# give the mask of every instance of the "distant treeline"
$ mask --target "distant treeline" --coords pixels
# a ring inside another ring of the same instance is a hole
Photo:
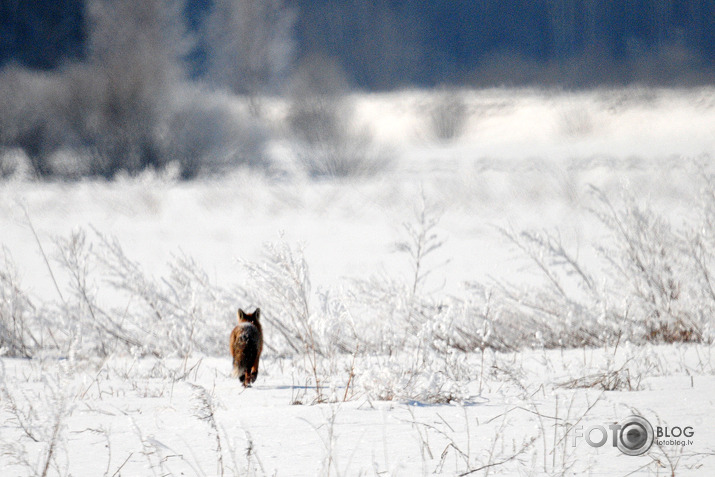
[[[649,78],[650,75],[666,74],[686,80],[684,69],[709,70],[711,80],[715,59],[715,0],[430,0],[365,2],[361,0],[293,0],[300,10],[296,32],[302,52],[322,52],[338,58],[354,81],[367,88],[387,88],[406,83],[431,84],[453,81],[471,83],[498,83],[565,82],[577,84],[641,81],[667,82],[678,78]]]
[[[480,84],[564,83],[573,86],[641,81],[659,84],[713,82],[715,65],[715,0],[375,0],[285,0],[285,6],[294,12],[293,33],[296,60],[318,56],[329,58],[341,66],[353,86],[369,89],[388,89],[408,85],[431,85],[449,82]],[[87,47],[86,5],[94,0],[1,0],[0,5],[0,64],[15,62],[32,68],[52,69],[68,59],[83,59]],[[186,0],[184,6],[186,26],[194,45],[186,58],[190,77],[201,77],[207,66],[206,52],[203,48],[202,22],[208,15],[216,0]]]

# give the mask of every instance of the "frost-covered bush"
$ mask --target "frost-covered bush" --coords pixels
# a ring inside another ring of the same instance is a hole
[[[558,120],[558,126],[559,130],[563,135],[576,138],[586,136],[592,133],[595,127],[593,119],[588,109],[584,106],[575,106],[562,110],[559,115]]]
[[[712,319],[715,306],[711,275],[714,258],[711,250],[714,243],[712,185],[708,181],[698,224],[677,228],[665,217],[627,196],[618,205],[600,191],[595,190],[592,211],[604,226],[607,234],[593,245],[600,259],[600,267],[587,267],[563,245],[558,234],[544,231],[502,232],[540,270],[544,279],[541,284],[528,286],[497,283],[492,285],[472,284],[473,293],[466,306],[477,310],[458,317],[453,344],[470,348],[510,346],[517,344],[533,346],[568,347],[613,345],[624,340],[635,342],[712,342]]]
[[[225,349],[226,331],[235,320],[236,303],[240,300],[240,293],[232,293],[212,282],[205,271],[191,258],[184,255],[175,255],[169,264],[170,274],[157,280],[146,274],[139,265],[128,258],[117,241],[98,233],[99,245],[95,258],[103,268],[105,280],[117,290],[127,295],[130,300],[124,314],[133,333],[142,342],[141,351],[164,356],[187,356],[194,352],[209,354],[222,354]]]
[[[292,30],[296,15],[292,9],[287,7],[283,0],[266,0],[259,2],[247,0],[217,0],[211,3],[211,9],[203,23],[207,53],[207,76],[209,81],[229,89],[235,93],[245,95],[256,95],[264,92],[277,90],[285,78],[294,58],[294,46],[292,37]]]
[[[506,349],[517,344],[536,347],[544,346],[553,347],[599,345],[609,342],[619,330],[608,309],[604,308],[603,297],[597,281],[585,267],[564,246],[559,235],[541,231],[527,231],[517,232],[502,229],[503,236],[515,245],[522,254],[526,255],[542,274],[545,280],[535,285],[517,285],[499,282],[489,285],[472,283],[469,305],[483,311],[488,320],[491,343],[504,343]]]
[[[311,290],[309,269],[301,248],[292,247],[284,241],[276,243],[268,243],[264,245],[263,261],[259,263],[243,262],[250,278],[246,291],[252,303],[271,304],[262,308],[262,318],[264,329],[271,338],[265,345],[280,354],[297,356],[303,358],[293,362],[300,365],[302,372],[307,375],[316,393],[315,402],[322,402],[326,399],[325,395],[326,389],[329,385],[334,363],[330,358],[334,355],[337,346],[329,341],[329,322],[340,327],[335,321],[337,317],[316,313],[313,309],[313,298]]]
[[[24,377],[25,383],[42,381],[43,387],[29,390],[23,389],[6,374],[4,363],[0,363],[0,416],[4,422],[14,424],[19,432],[10,431],[0,437],[0,452],[4,458],[3,467],[7,465],[12,467],[15,473],[22,469],[22,473],[17,475],[31,475],[42,476],[60,474],[60,468],[67,469],[69,462],[66,440],[67,427],[66,420],[71,413],[73,407],[68,396],[72,391],[67,390],[67,380],[58,375],[54,376],[47,372]]]
[[[0,149],[0,179],[21,180],[25,180],[31,177],[31,172],[30,160],[23,150],[18,148],[8,148],[4,149]]]
[[[455,371],[467,369],[465,357],[456,358],[454,351],[445,354],[436,352],[428,349],[416,349],[412,351],[377,359],[366,359],[364,364],[357,370],[356,386],[372,399],[380,400],[413,401],[427,403],[448,403],[454,401],[461,402],[469,397],[467,383],[475,377],[470,375],[455,376]]]
[[[55,77],[47,73],[31,72],[15,66],[6,66],[0,70],[0,148],[20,148],[29,160],[34,176],[43,176],[51,173],[48,163],[49,153],[64,139],[60,124],[55,121],[56,101],[62,101],[61,84]]]
[[[261,166],[264,162],[263,146],[267,135],[258,119],[241,110],[223,95],[204,91],[199,86],[176,82],[165,85],[158,91],[141,82],[118,85],[112,71],[88,65],[71,65],[60,71],[49,73],[34,73],[8,67],[0,71],[0,149],[6,151],[19,150],[26,159],[17,164],[17,156],[0,155],[0,177],[24,172],[20,170],[27,161],[34,176],[39,178],[58,177],[69,179],[91,176],[113,178],[122,173],[136,175],[147,169],[162,170],[174,163],[179,163],[182,178],[191,178],[202,173],[221,172],[240,165]]]
[[[176,255],[168,264],[168,273],[154,275],[126,255],[120,243],[100,232],[78,232],[56,239],[55,258],[47,267],[58,267],[57,299],[37,304],[23,291],[8,252],[0,272],[0,350],[12,356],[32,356],[49,352],[74,359],[118,355],[186,358],[195,354],[228,357],[226,342],[235,321],[235,308],[261,306],[265,337],[264,354],[290,364],[295,381],[306,394],[295,402],[339,401],[362,395],[369,398],[444,402],[469,400],[468,385],[491,373],[482,360],[491,350],[513,352],[529,348],[616,347],[653,342],[712,342],[712,318],[715,313],[712,272],[715,261],[715,197],[712,179],[706,176],[700,205],[680,224],[627,197],[617,200],[595,190],[591,209],[603,226],[594,237],[592,260],[586,264],[561,240],[558,232],[502,230],[503,236],[541,272],[544,281],[526,286],[505,282],[469,283],[462,295],[448,296],[430,286],[430,276],[438,272],[445,241],[439,229],[440,210],[423,197],[394,247],[407,260],[408,272],[354,278],[316,291],[311,285],[309,265],[301,247],[281,241],[266,244],[259,260],[242,262],[247,276],[241,287],[229,287],[212,282],[204,270],[188,256]],[[581,374],[565,373],[561,385],[571,388],[640,389],[639,377],[646,369],[615,359]]]
[[[310,177],[341,177],[373,175],[389,167],[391,160],[391,154],[386,148],[376,143],[370,130],[356,123],[352,100],[347,94],[347,84],[343,72],[335,63],[323,58],[313,58],[306,61],[297,72],[293,82],[286,122],[288,135],[293,142],[299,164]]]
[[[463,93],[455,89],[444,88],[435,95],[426,109],[429,129],[435,138],[442,141],[451,141],[459,138],[464,132],[470,117],[470,110],[464,98]]]
[[[164,125],[165,133],[162,139],[162,153],[168,161],[174,161],[179,164],[181,177],[186,180],[200,175],[219,174],[242,165],[261,166],[266,162],[263,148],[267,138],[267,132],[258,121],[247,112],[232,106],[229,98],[223,95],[208,93],[192,87],[184,87],[181,95],[174,99]]]
[[[293,100],[288,119],[289,128],[295,144],[295,150],[300,164],[310,177],[343,177],[373,175],[387,168],[391,162],[391,155],[384,147],[377,144],[369,130],[354,124],[352,110],[348,98],[334,95],[309,93],[304,96]]]
[[[2,263],[0,263],[0,355],[29,357],[42,345],[38,339],[39,321],[37,317],[39,312],[27,294],[22,288],[16,267],[7,249],[2,249]]]
[[[247,288],[251,303],[263,304],[262,319],[268,329],[272,331],[271,346],[280,353],[299,353],[306,351],[322,355],[326,350],[327,343],[323,342],[322,337],[316,330],[316,317],[312,309],[312,297],[309,270],[301,248],[293,248],[283,240],[277,243],[268,243],[264,245],[263,259],[260,263],[247,262],[243,264],[250,278]],[[267,308],[264,304],[271,304]]]
[[[193,353],[216,355],[225,352],[226,332],[235,320],[234,315],[238,297],[210,281],[207,274],[189,257],[177,254],[168,265],[170,270],[167,276],[155,278],[145,272],[139,264],[128,258],[116,240],[96,232],[91,240],[82,229],[66,237],[56,238],[56,263],[60,266],[67,282],[59,285],[60,304],[46,304],[47,309],[37,309],[17,286],[12,269],[7,267],[0,276],[3,297],[0,312],[3,347],[8,353],[29,356],[41,350],[53,350],[73,359],[80,359],[114,354],[151,355],[158,357],[186,357]],[[114,301],[121,296],[120,306],[106,304],[107,286],[114,292]]]
[[[211,95],[184,77],[182,63],[190,43],[185,30],[181,2],[170,0],[120,1],[97,0],[87,3],[87,58],[81,62],[70,63],[50,72],[34,72],[10,65],[0,69],[0,149],[19,148],[27,155],[34,175],[39,178],[58,177],[68,179],[95,176],[111,179],[122,173],[138,174],[147,169],[162,170],[174,163],[181,164],[183,178],[193,177],[200,172],[221,170],[227,166],[245,164],[254,165],[263,163],[262,146],[266,137],[256,119],[237,113],[228,98]]]
[[[436,338],[436,329],[444,322],[436,317],[448,309],[439,305],[424,287],[426,277],[435,269],[432,255],[442,246],[443,241],[436,229],[441,213],[423,197],[413,221],[405,223],[403,239],[396,243],[396,250],[408,257],[412,271],[404,277],[373,276],[363,280],[352,280],[339,287],[311,292],[309,269],[301,250],[282,242],[265,244],[262,261],[243,263],[249,275],[247,290],[249,302],[262,304],[262,315],[270,349],[280,354],[291,355],[297,372],[307,377],[308,385],[316,389],[316,402],[333,399],[335,386],[343,386],[352,393],[369,395],[372,399],[418,400],[428,402],[446,402],[465,399],[465,385],[472,376],[465,362],[464,352],[453,347],[443,346]],[[374,361],[373,356],[383,356],[387,361]],[[344,370],[346,358],[353,364]]]
[[[623,304],[627,302],[627,308],[620,311],[619,316],[627,316],[634,325],[642,327],[641,336],[650,341],[700,341],[713,339],[710,335],[715,301],[711,286],[710,271],[713,263],[712,238],[715,231],[708,217],[715,208],[715,203],[712,199],[710,187],[701,211],[702,225],[692,230],[676,228],[671,222],[644,206],[638,204],[630,197],[625,197],[623,206],[616,208],[607,197],[597,191],[597,195],[601,205],[596,214],[611,233],[612,243],[598,248],[609,265],[609,275],[614,281],[612,289]]]

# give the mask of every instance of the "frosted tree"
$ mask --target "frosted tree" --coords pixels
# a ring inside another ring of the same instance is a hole
[[[252,95],[258,92],[275,89],[287,72],[293,56],[292,30],[295,14],[280,0],[216,0],[204,26],[208,55],[208,77],[211,82],[228,88],[238,94]]]
[[[88,4],[90,27],[88,68],[91,76],[91,94],[95,95],[92,123],[87,132],[103,157],[102,163],[96,165],[99,174],[111,175],[119,169],[134,171],[149,166],[157,167],[162,165],[160,130],[173,89],[183,75],[181,60],[188,48],[182,13],[184,1],[180,0],[90,0]]]

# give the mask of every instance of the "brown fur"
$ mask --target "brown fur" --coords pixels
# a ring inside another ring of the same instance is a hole
[[[230,349],[233,360],[233,376],[237,376],[246,388],[257,379],[259,361],[263,345],[263,337],[262,328],[259,320],[260,316],[260,309],[257,308],[252,314],[248,314],[239,308],[238,313],[238,324],[233,330],[230,337]]]

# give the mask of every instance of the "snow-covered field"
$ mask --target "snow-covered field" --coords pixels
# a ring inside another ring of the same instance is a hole
[[[711,475],[715,469],[715,375],[711,342],[715,296],[708,280],[715,262],[715,212],[712,158],[715,154],[715,90],[633,90],[574,93],[498,90],[465,93],[463,132],[449,141],[434,137],[434,94],[419,92],[355,97],[356,124],[371,135],[375,148],[391,165],[377,175],[315,180],[296,172],[290,140],[277,138],[270,146],[275,166],[269,172],[240,170],[222,177],[183,183],[157,173],[105,182],[35,183],[16,178],[0,184],[0,243],[5,249],[0,278],[0,374],[0,475],[490,475]],[[579,435],[591,426],[613,424],[634,413],[644,416],[655,426],[693,430],[692,445],[656,444],[643,457],[626,456],[609,444],[594,449]],[[248,390],[231,377],[227,343],[237,308],[261,306],[267,343],[257,384]],[[278,129],[282,105],[268,102],[263,111]]]
[[[291,359],[266,358],[258,383],[248,390],[226,375],[230,364],[223,358],[194,356],[185,361],[116,358],[73,361],[3,359],[3,475],[22,475],[42,472],[57,425],[60,433],[53,452],[51,474],[94,475],[428,475],[436,473],[455,475],[482,468],[470,475],[672,475],[710,475],[714,465],[713,396],[715,385],[711,346],[646,347],[637,349],[603,350],[537,351],[503,354],[487,353],[483,363],[478,352],[468,358],[475,375],[468,398],[457,404],[426,404],[415,401],[379,401],[360,394],[343,403],[344,387],[333,389],[335,403],[309,405],[313,391],[297,382]],[[609,442],[601,448],[591,448],[580,435],[592,425],[607,426],[635,413],[645,416],[654,425],[692,427],[692,445],[654,445],[646,456],[625,456]],[[645,377],[631,376],[633,387],[614,392],[595,387],[569,389],[568,380],[602,373],[611,357],[617,369],[628,359]]]

